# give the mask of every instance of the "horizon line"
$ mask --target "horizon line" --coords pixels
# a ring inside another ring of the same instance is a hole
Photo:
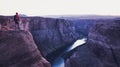
[[[36,16],[34,17],[38,16],[36,17],[45,16],[43,17],[48,16],[116,16],[117,17],[118,16],[119,18],[120,15],[109,15],[97,14],[57,14],[53,15],[55,14],[47,15],[31,15],[23,14],[19,13],[19,15],[24,15],[29,17],[33,17]],[[13,15],[1,15],[0,13],[0,16],[15,16]]]

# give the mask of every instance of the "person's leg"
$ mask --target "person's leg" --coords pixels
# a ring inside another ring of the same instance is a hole
[[[15,30],[19,29],[17,27],[17,21],[15,21]]]
[[[20,26],[19,23],[17,24],[18,30],[20,30]]]
[[[17,20],[15,23],[16,29],[16,30],[20,30],[19,24]]]

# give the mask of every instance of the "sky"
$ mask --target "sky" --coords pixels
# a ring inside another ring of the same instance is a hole
[[[37,16],[52,15],[120,15],[120,0],[1,0],[0,3],[0,15],[13,15],[17,12],[21,14],[24,14],[30,16]]]

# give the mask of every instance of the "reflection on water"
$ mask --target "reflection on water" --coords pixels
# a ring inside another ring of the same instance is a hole
[[[58,57],[54,62],[52,65],[52,67],[64,67],[64,59],[62,57]]]
[[[86,42],[86,38],[82,38],[84,39],[80,39],[75,42],[67,51],[70,51],[79,46],[85,43]]]
[[[64,65],[64,61],[63,57],[59,56],[61,57],[56,58],[54,62],[52,63],[52,67],[66,67]],[[85,43],[86,42],[86,38],[82,38],[84,39],[80,39],[75,42],[70,48],[65,51],[66,52],[67,50],[67,52],[72,50],[77,47]]]

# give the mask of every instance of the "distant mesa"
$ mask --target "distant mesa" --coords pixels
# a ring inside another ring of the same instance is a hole
[[[119,18],[120,16],[116,16],[106,15],[49,15],[45,17],[58,18],[70,20],[74,20],[85,19],[112,19]]]

